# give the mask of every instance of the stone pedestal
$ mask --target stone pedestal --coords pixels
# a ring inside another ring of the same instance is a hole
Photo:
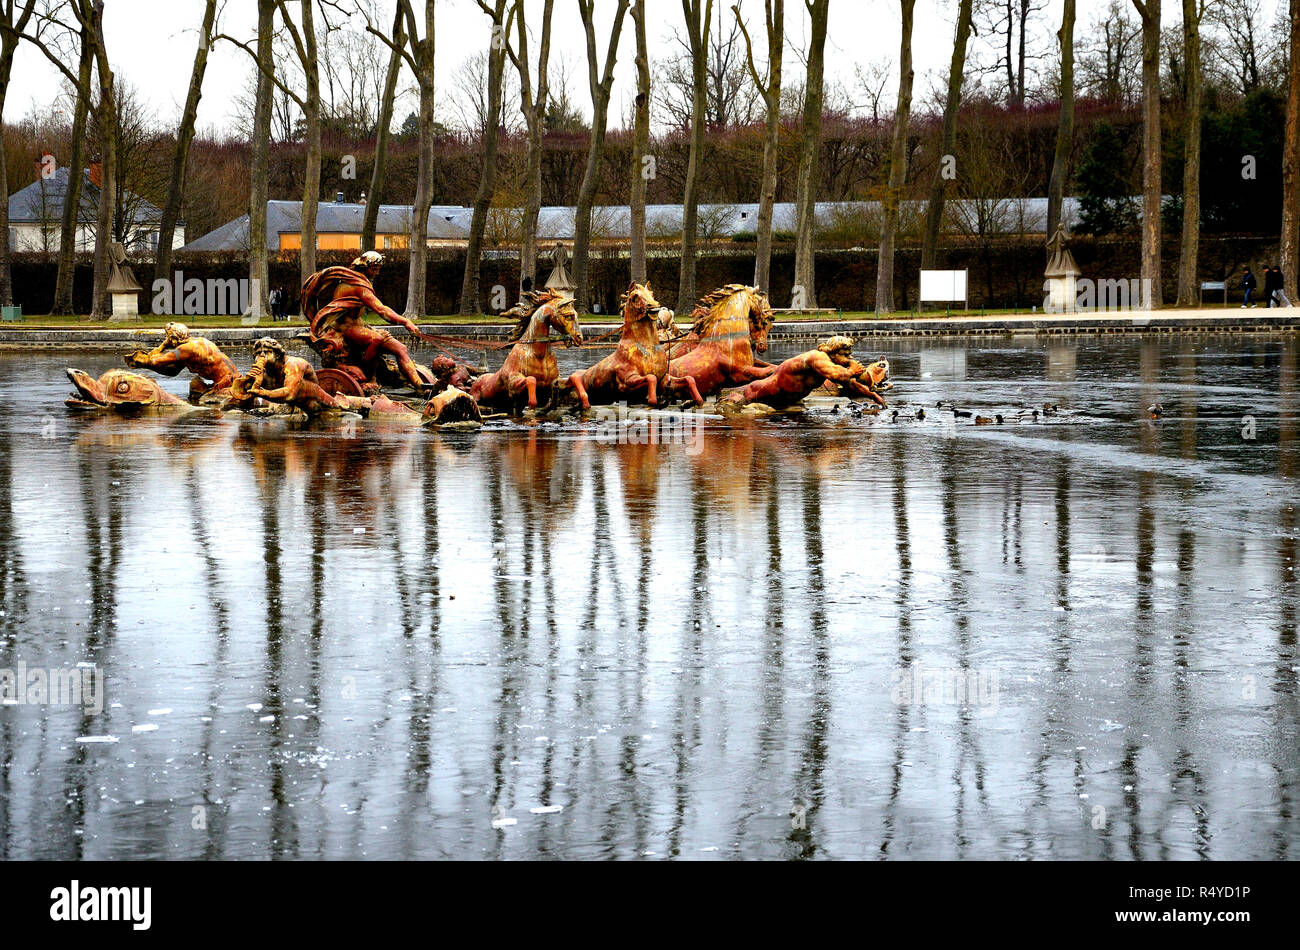
[[[112,301],[112,314],[108,322],[134,322],[140,319],[138,308],[138,293],[133,292],[115,293],[110,294]]]
[[[1077,280],[1075,274],[1066,274],[1062,276],[1048,278],[1048,312],[1053,313],[1072,313],[1076,311],[1077,291]]]

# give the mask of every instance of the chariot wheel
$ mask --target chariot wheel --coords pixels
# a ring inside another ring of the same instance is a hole
[[[359,397],[365,394],[359,381],[351,374],[343,370],[330,368],[324,368],[316,371],[317,381],[322,390],[331,395],[355,396]]]

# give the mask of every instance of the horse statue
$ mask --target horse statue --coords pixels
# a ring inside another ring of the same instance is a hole
[[[555,291],[526,291],[523,300],[506,313],[517,318],[517,325],[512,339],[516,341],[499,371],[478,377],[471,386],[471,394],[479,404],[509,404],[512,408],[526,391],[528,409],[536,409],[541,399],[549,401],[552,388],[559,377],[558,364],[549,346],[555,340],[547,335],[552,328],[563,335],[567,346],[579,345],[583,339],[572,298]]]
[[[774,319],[766,295],[751,287],[732,283],[703,298],[691,315],[696,319],[689,334],[674,350],[669,370],[670,379],[692,378],[701,395],[710,395],[727,386],[740,386],[766,377],[775,371],[774,365],[756,363],[755,353],[767,350],[767,336]]]
[[[654,408],[659,405],[661,388],[687,389],[697,404],[702,404],[694,380],[669,378],[669,356],[660,339],[659,315],[662,309],[648,285],[633,282],[621,300],[623,320],[621,336],[614,352],[587,370],[576,372],[569,377],[569,383],[575,391],[583,409],[589,409],[593,399],[599,402],[611,402],[618,396],[630,397],[644,393],[646,403]]]

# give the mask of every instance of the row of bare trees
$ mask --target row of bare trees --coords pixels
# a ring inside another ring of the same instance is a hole
[[[249,274],[255,285],[254,312],[261,315],[267,290],[266,220],[273,118],[278,100],[292,103],[302,115],[301,273],[304,278],[316,268],[316,221],[322,181],[322,83],[342,83],[339,71],[322,61],[322,44],[338,43],[342,24],[360,22],[383,57],[383,88],[376,106],[376,144],[361,246],[373,248],[392,120],[404,72],[416,79],[418,162],[411,225],[407,316],[423,316],[429,212],[435,189],[435,0],[396,0],[392,23],[377,22],[370,6],[357,0],[257,0],[256,29],[245,37],[221,31],[218,0],[205,0],[186,102],[173,143],[156,274],[170,269],[170,234],[178,221],[209,52],[220,41],[245,51],[254,75],[249,170]],[[645,0],[572,0],[583,29],[590,122],[572,115],[573,105],[553,92],[551,46],[556,0],[475,0],[486,18],[477,179],[460,301],[461,312],[478,312],[483,243],[500,196],[497,179],[507,93],[517,89],[526,155],[518,205],[521,277],[536,276],[545,135],[554,127],[580,128],[586,147],[575,204],[573,268],[578,306],[586,306],[595,203],[602,186],[611,97],[622,30],[629,15],[637,36],[629,193],[632,276],[645,277],[647,181],[656,173],[649,142],[654,88]],[[1064,0],[1057,40],[1059,111],[1049,187],[1048,231],[1060,222],[1074,140],[1074,102],[1080,90],[1126,83],[1120,69],[1140,50],[1142,138],[1141,274],[1161,301],[1162,55],[1177,52],[1183,106],[1183,214],[1177,294],[1180,305],[1196,300],[1200,210],[1200,135],[1205,77],[1225,45],[1236,52],[1247,87],[1284,61],[1290,98],[1286,133],[1283,268],[1293,287],[1296,280],[1300,143],[1297,0],[1289,0],[1287,46],[1279,52],[1249,23],[1225,23],[1221,4],[1182,0],[1182,31],[1177,39],[1161,32],[1161,0],[1117,2],[1095,23],[1076,72],[1076,1]],[[739,0],[724,11],[721,0],[681,0],[681,69],[659,81],[673,85],[688,143],[681,189],[683,216],[678,309],[689,308],[696,296],[695,271],[699,237],[709,226],[699,214],[707,129],[727,111],[724,100],[745,90],[744,113],[763,122],[754,282],[765,290],[769,284],[778,165],[784,130],[796,132],[794,307],[815,308],[817,207],[828,96],[825,55],[831,0],[800,0],[809,29],[801,84],[786,81],[784,0],[763,0],[761,28],[753,31]],[[102,177],[95,248],[95,315],[103,313],[107,258],[120,160],[116,116],[119,97],[103,36],[104,0],[0,0],[0,115],[16,47],[30,41],[60,72],[75,95],[72,171],[82,168],[81,139],[90,118],[98,130]],[[955,25],[939,141],[921,232],[923,268],[935,262],[950,188],[958,176],[959,117],[974,74],[996,76],[1012,106],[1025,105],[1037,53],[1032,37],[1045,8],[1034,0],[955,0]],[[915,149],[913,43],[915,0],[896,1],[901,25],[892,122],[885,113],[889,76],[873,71],[871,109],[889,138],[878,159],[888,170],[881,196],[876,304],[881,313],[894,309],[894,250]],[[81,175],[73,173],[65,208],[55,310],[69,312]],[[8,228],[0,226],[0,299],[8,301]],[[993,61],[970,57],[980,31],[998,52]],[[1259,0],[1221,0],[1248,18]],[[0,199],[9,193],[0,149]],[[291,51],[293,79],[277,49]],[[1204,30],[1218,30],[1207,47]]]

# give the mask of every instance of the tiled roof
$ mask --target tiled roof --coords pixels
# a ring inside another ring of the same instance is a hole
[[[56,222],[61,220],[67,192],[69,168],[59,166],[49,178],[41,178],[11,195],[8,204],[9,220],[11,224]],[[96,219],[98,204],[99,188],[93,184],[89,171],[84,170],[77,220],[92,224]],[[146,200],[131,193],[132,223],[138,226],[158,225],[162,216],[161,209]]]

